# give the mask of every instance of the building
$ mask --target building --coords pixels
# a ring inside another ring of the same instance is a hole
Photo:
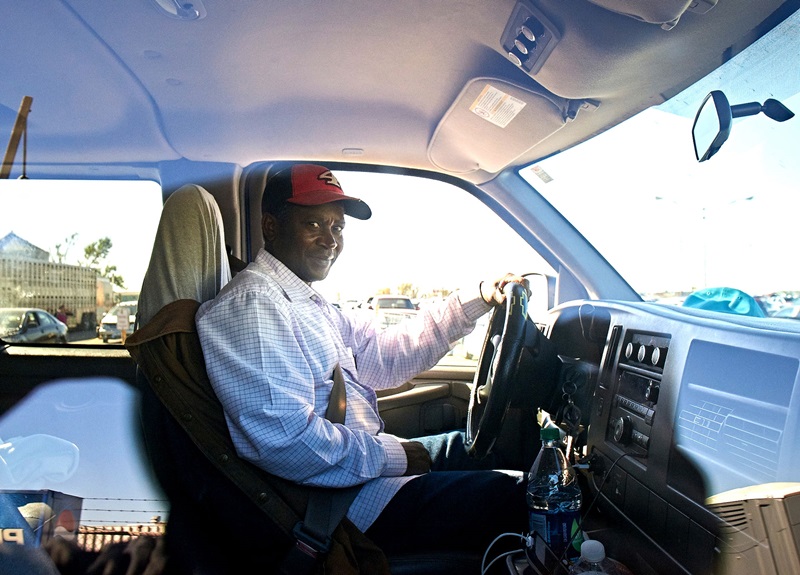
[[[113,303],[99,300],[111,297],[111,289],[101,289],[96,270],[86,267],[50,262],[50,253],[40,248],[11,232],[0,240],[0,307],[26,307],[41,308],[55,315],[59,306],[66,305],[68,312],[68,326],[73,329],[94,329],[99,309],[107,310]]]

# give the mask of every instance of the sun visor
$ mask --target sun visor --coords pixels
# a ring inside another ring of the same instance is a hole
[[[429,159],[440,168],[449,172],[462,174],[482,170],[493,173],[501,170],[519,156],[563,127],[568,119],[575,116],[578,107],[573,110],[574,102],[556,96],[543,89],[535,91],[493,78],[478,78],[470,81],[447,112],[436,129],[428,149]]]
[[[591,2],[612,11],[629,16],[647,23],[660,24],[663,29],[670,29],[675,26],[684,12],[689,11],[699,13],[707,12],[716,5],[717,0],[588,0]]]

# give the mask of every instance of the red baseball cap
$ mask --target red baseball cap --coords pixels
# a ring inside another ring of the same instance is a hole
[[[346,214],[355,218],[363,220],[369,219],[372,215],[371,210],[367,204],[358,198],[345,195],[337,179],[328,168],[314,164],[296,164],[288,168],[283,169],[268,177],[262,200],[262,211],[273,213],[284,203],[307,206],[319,205],[338,201],[342,203]]]

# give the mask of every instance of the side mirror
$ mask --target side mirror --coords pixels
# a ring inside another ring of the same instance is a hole
[[[763,105],[757,102],[753,102],[731,106],[723,91],[715,90],[707,95],[697,112],[692,129],[692,133],[696,157],[699,162],[707,160],[715,154],[729,137],[733,118],[755,115],[762,112],[768,117],[780,123],[791,118],[795,115],[780,102],[774,99],[767,99]]]

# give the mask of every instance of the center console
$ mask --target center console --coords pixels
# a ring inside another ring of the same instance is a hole
[[[628,541],[633,533],[648,544],[637,546],[636,550],[620,548],[612,550],[629,566],[643,570],[657,566],[659,575],[711,574],[714,557],[716,521],[701,505],[704,494],[702,479],[690,462],[682,459],[672,443],[675,398],[664,378],[673,343],[673,334],[647,329],[628,329],[611,321],[592,405],[588,442],[591,465],[587,478],[592,493],[604,514],[617,517],[629,532]],[[671,472],[683,478],[680,490],[669,482]]]

